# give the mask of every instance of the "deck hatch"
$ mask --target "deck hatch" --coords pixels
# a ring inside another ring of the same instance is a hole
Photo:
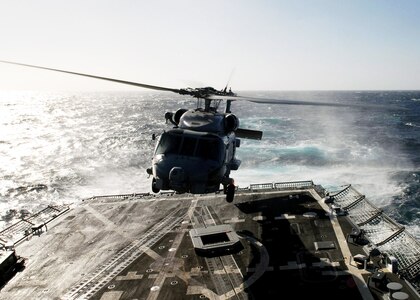
[[[201,238],[203,245],[215,244],[229,241],[229,238],[227,234],[223,232],[219,233],[218,233],[201,236]]]

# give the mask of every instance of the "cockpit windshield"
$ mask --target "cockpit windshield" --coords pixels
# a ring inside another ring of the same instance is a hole
[[[220,161],[223,159],[224,153],[223,141],[219,137],[210,135],[202,136],[191,136],[178,133],[166,132],[162,134],[156,150],[156,154],[177,154],[186,156],[197,157],[208,160]]]

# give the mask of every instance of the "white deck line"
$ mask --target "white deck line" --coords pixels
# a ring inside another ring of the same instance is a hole
[[[370,292],[368,287],[365,282],[362,275],[362,271],[352,266],[348,263],[349,259],[344,259],[345,263],[350,273],[353,277],[356,284],[364,300],[375,300]],[[335,233],[343,255],[346,258],[350,258],[352,255],[348,246],[346,239],[342,230],[338,222],[333,214],[328,214]],[[324,203],[317,193],[311,188],[309,191],[313,197],[317,200],[320,205],[326,212],[330,212],[328,205]]]

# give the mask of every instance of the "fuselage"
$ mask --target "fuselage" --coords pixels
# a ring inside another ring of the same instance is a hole
[[[237,140],[233,131],[238,124],[237,119],[234,115],[203,111],[199,109],[184,112],[179,121],[177,128],[166,131],[160,136],[156,146],[152,164],[152,172],[154,179],[154,189],[159,190],[174,190],[180,193],[189,192],[195,194],[214,192],[220,190],[220,184],[228,184],[230,170],[236,170],[239,165],[235,166],[232,162],[241,163],[234,158]]]
[[[225,141],[220,136],[209,133],[204,133],[181,129],[173,129],[163,133],[160,137],[156,147],[152,165],[153,173],[156,180],[156,187],[161,190],[167,190],[171,189],[180,192],[203,193],[216,191],[219,189],[221,180],[226,172],[225,157],[226,153],[225,148]]]

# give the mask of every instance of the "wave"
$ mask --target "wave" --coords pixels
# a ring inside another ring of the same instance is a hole
[[[419,128],[420,126],[420,125],[415,124],[411,122],[406,123],[404,125],[411,127],[415,127]]]

